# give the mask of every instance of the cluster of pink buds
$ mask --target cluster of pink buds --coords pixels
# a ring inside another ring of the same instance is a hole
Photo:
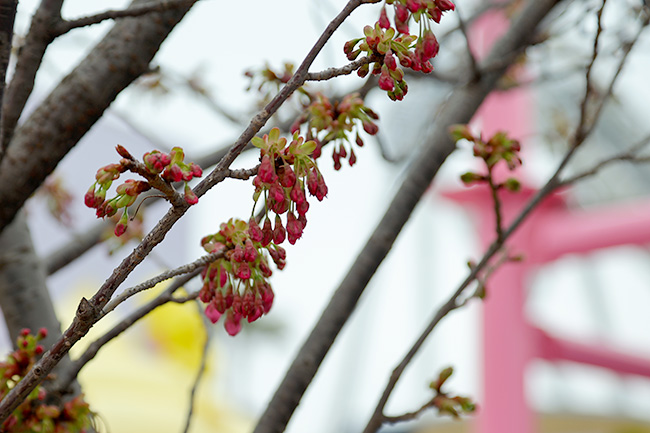
[[[229,335],[234,336],[241,330],[243,318],[251,323],[270,311],[273,303],[274,293],[268,281],[272,273],[266,255],[268,253],[278,268],[283,269],[286,264],[286,251],[281,247],[271,242],[255,220],[251,218],[248,223],[242,220],[232,219],[221,225],[221,230],[216,234],[204,237],[200,243],[208,253],[224,252],[223,256],[210,264],[202,271],[203,285],[199,294],[200,300],[207,304],[205,314],[214,324],[225,314],[224,327]]]
[[[320,92],[313,95],[309,94],[310,102],[305,108],[303,113],[294,123],[291,128],[292,133],[298,132],[302,124],[306,124],[307,131],[306,136],[316,142],[317,146],[312,155],[315,160],[320,156],[323,143],[334,142],[333,158],[334,162],[334,168],[338,171],[341,167],[341,160],[349,157],[348,161],[351,167],[356,163],[356,155],[353,148],[353,142],[361,147],[365,144],[360,136],[359,123],[368,135],[375,135],[378,131],[378,127],[375,122],[379,117],[374,111],[365,105],[363,100],[357,92],[347,95],[339,102],[332,102]]]
[[[386,0],[386,4],[393,5],[395,13],[395,26],[399,33],[409,34],[409,29],[408,22],[412,16],[416,22],[420,22],[422,16],[439,23],[444,12],[455,9],[454,3],[448,0]],[[380,21],[385,29],[390,26],[385,7],[383,7],[380,17]]]
[[[307,223],[306,214],[309,208],[309,204],[306,197],[305,188],[321,202],[326,195],[328,190],[323,178],[312,156],[317,146],[315,140],[306,141],[295,132],[292,140],[287,146],[287,140],[280,136],[279,128],[274,128],[262,138],[256,137],[252,138],[252,144],[260,149],[261,155],[261,161],[257,175],[254,180],[255,190],[254,197],[255,203],[263,194],[266,211],[266,215],[262,231],[266,238],[272,233],[272,238],[275,244],[280,244],[287,238],[292,245],[300,238]],[[271,229],[271,222],[268,215],[269,210],[276,214],[275,227]],[[279,215],[287,214],[285,228]]]
[[[392,27],[385,8],[382,8],[379,20],[374,27],[368,26],[364,27],[364,37],[351,40],[344,45],[344,51],[349,60],[355,60],[363,51],[372,61],[372,70],[370,63],[363,66],[357,72],[360,77],[364,77],[370,72],[374,75],[379,75],[379,87],[386,91],[391,100],[402,100],[408,91],[408,87],[404,79],[404,73],[397,63],[398,59],[401,66],[426,73],[433,71],[431,59],[437,55],[439,50],[439,43],[430,28],[430,19],[438,23],[443,12],[455,9],[454,4],[447,0],[387,0],[387,4],[395,5],[395,28]],[[412,16],[420,25],[420,36],[410,35],[408,24]]]
[[[148,152],[144,156],[144,171],[138,172],[130,163],[133,158],[125,148],[118,145],[116,149],[123,158],[120,163],[107,165],[99,169],[96,174],[96,180],[86,193],[84,199],[86,206],[96,209],[97,218],[112,217],[122,208],[123,212],[114,230],[115,235],[119,237],[126,232],[129,221],[128,207],[134,204],[138,196],[153,186],[147,181],[128,179],[116,188],[116,196],[107,200],[106,195],[113,182],[119,178],[122,173],[130,170],[146,177],[159,176],[167,183],[185,181],[184,197],[186,202],[191,205],[198,203],[198,198],[186,182],[203,175],[200,167],[193,163],[187,164],[183,162],[184,156],[183,150],[178,147],[173,148],[170,155],[157,151]]]
[[[24,402],[0,425],[0,431],[7,432],[39,432],[43,431],[62,432],[82,432],[91,426],[91,413],[88,405],[80,395],[60,406],[46,404],[47,391],[41,383],[26,398]],[[29,329],[22,329],[17,339],[17,349],[8,355],[6,361],[0,363],[0,399],[4,398],[18,382],[24,378],[44,351],[41,341],[49,334],[45,328],[41,328],[34,336]]]
[[[453,139],[456,141],[463,139],[472,143],[474,156],[483,160],[487,169],[487,174],[481,174],[473,172],[467,172],[461,175],[461,180],[467,185],[484,182],[491,182],[492,171],[496,164],[501,161],[505,162],[509,170],[513,170],[523,163],[519,155],[521,148],[519,141],[509,138],[505,132],[498,132],[492,136],[489,140],[484,141],[481,135],[474,135],[467,125],[453,125],[450,130]],[[503,188],[514,192],[519,191],[521,185],[517,179],[510,177],[501,183],[493,185],[496,188]]]

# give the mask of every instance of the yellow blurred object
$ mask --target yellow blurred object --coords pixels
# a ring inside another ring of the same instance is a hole
[[[137,432],[177,433],[183,431],[188,411],[190,394],[199,366],[206,335],[197,305],[189,301],[186,305],[172,304],[160,307],[101,349],[95,358],[82,371],[79,378],[84,392],[92,410],[99,414],[100,432],[128,433]],[[252,422],[232,408],[217,399],[213,391],[215,387],[214,368],[210,368],[215,357],[213,349],[208,359],[207,367],[195,397],[194,415],[190,432],[212,433],[244,433],[252,430]],[[119,311],[110,314],[93,328],[89,343],[105,332],[120,319]],[[71,318],[79,295],[69,305],[68,313],[60,316]],[[155,297],[153,293],[148,295],[149,300]],[[82,350],[75,348],[77,356]]]

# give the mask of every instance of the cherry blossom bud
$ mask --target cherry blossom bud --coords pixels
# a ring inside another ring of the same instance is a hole
[[[262,157],[262,160],[260,166],[258,170],[258,175],[263,182],[269,184],[273,183],[277,177],[275,173],[273,165],[270,158],[268,154],[267,154]]]
[[[48,332],[47,328],[43,327],[41,327],[38,332],[37,336],[41,339],[47,338]]]
[[[389,73],[387,69],[382,68],[382,72],[379,78],[378,83],[380,89],[387,91],[392,91],[394,88],[394,82]]]
[[[218,311],[216,305],[213,303],[215,302],[211,302],[206,306],[205,313],[206,316],[213,324],[217,322],[222,315],[222,313]]]
[[[263,238],[261,243],[263,247],[267,246],[273,239],[273,232],[270,219],[267,217],[265,220],[263,230],[262,228]]]
[[[124,234],[126,231],[128,224],[128,214],[126,210],[127,209],[125,209],[119,221],[114,230],[114,234],[118,237]]]
[[[284,226],[283,228],[282,222],[279,216],[280,215],[276,215],[275,226],[273,233],[273,242],[276,244],[280,244],[285,241],[286,236],[286,232]]]
[[[253,262],[257,259],[258,253],[256,249],[253,245],[252,241],[249,238],[246,242],[244,252],[244,259],[248,262]]]
[[[380,11],[379,25],[381,28],[386,29],[390,28],[390,22],[388,18],[385,6],[383,6],[381,12]]]
[[[227,333],[231,336],[235,336],[240,332],[242,327],[241,322],[241,315],[233,312],[229,310],[224,325],[224,326]]]
[[[184,190],[184,198],[186,202],[190,205],[194,205],[194,204],[198,203],[198,197],[186,182]]]
[[[297,212],[301,215],[305,215],[307,212],[309,208],[309,204],[307,200],[305,200],[302,202],[297,204],[296,207]]]
[[[231,260],[235,262],[240,263],[244,261],[244,251],[241,244],[238,244],[234,249],[231,255]]]
[[[296,183],[290,192],[290,197],[293,202],[297,204],[303,203],[306,200],[304,191],[302,187],[299,187],[297,183]]]
[[[255,218],[251,217],[249,220],[248,230],[247,231],[252,241],[256,242],[260,242],[262,241],[264,236],[262,230],[259,226]]]

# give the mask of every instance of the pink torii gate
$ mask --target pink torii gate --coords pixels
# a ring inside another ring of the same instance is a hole
[[[548,197],[507,242],[513,253],[522,253],[525,258],[524,262],[504,265],[492,275],[488,283],[488,295],[484,303],[482,324],[483,358],[483,391],[476,429],[477,433],[535,433],[537,425],[534,414],[526,401],[524,385],[524,372],[531,359],[568,360],[607,368],[617,372],[650,377],[650,360],[550,336],[543,331],[529,324],[524,314],[525,293],[524,288],[525,279],[533,270],[566,254],[588,253],[597,249],[626,244],[643,245],[650,244],[650,201],[612,209],[586,212],[570,211],[559,193]],[[498,130],[506,130],[515,138],[525,138],[531,130],[530,97],[525,90],[518,89],[490,95],[475,118],[484,136],[488,137]],[[443,195],[474,209],[475,214],[480,216],[479,233],[484,248],[495,238],[495,225],[492,199],[486,187],[476,186],[472,188]],[[507,30],[508,21],[501,13],[491,13],[480,20],[472,29],[472,47],[478,57],[487,52],[495,40]],[[521,211],[535,191],[528,187],[514,195],[502,190],[502,212],[506,226]]]

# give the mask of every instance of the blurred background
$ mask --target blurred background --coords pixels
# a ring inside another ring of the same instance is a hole
[[[276,296],[272,312],[232,339],[219,324],[205,328],[194,303],[162,307],[104,348],[82,373],[81,382],[91,407],[98,412],[108,432],[181,431],[205,338],[211,338],[206,374],[200,386],[192,432],[249,433],[302,342],[390,202],[415,149],[454,84],[449,78],[466,60],[466,44],[459,30],[456,13],[448,13],[434,30],[442,43],[434,77],[409,77],[409,93],[404,102],[391,103],[382,91],[370,91],[365,102],[381,115],[379,137],[364,137],[367,145],[357,152],[358,164],[335,172],[325,155],[320,165],[330,190],[325,202],[311,204],[309,226],[296,246],[287,246],[287,268],[271,277]],[[246,4],[201,0],[167,40],[153,62],[158,69],[121,94],[104,117],[60,164],[55,175],[73,198],[66,225],[50,216],[47,197],[36,195],[28,204],[30,226],[39,255],[49,258],[96,224],[93,211],[83,206],[83,196],[99,167],[118,160],[113,147],[120,143],[137,157],[151,150],[183,146],[188,162],[233,143],[254,112],[260,95],[247,89],[249,82],[243,71],[268,66],[279,70],[285,62],[299,63],[328,22],[347,3],[343,0],[277,1],[249,0]],[[458,176],[476,165],[469,145],[461,145],[442,167],[426,198],[419,205],[325,361],[288,428],[289,432],[358,432],[364,427],[390,374],[437,308],[454,292],[467,273],[467,261],[481,258],[480,225],[488,216],[449,197],[465,189]],[[623,245],[574,254],[565,254],[549,263],[528,265],[523,287],[525,319],[548,334],[646,359],[650,369],[650,255],[646,246]],[[525,183],[531,188],[539,187],[558,165],[577,120],[596,24],[595,12],[603,2],[586,0],[563,4],[545,24],[548,40],[526,51],[527,82],[519,83],[530,118],[530,131],[522,137]],[[650,432],[650,379],[577,363],[534,359],[525,367],[525,402],[539,417],[540,432]],[[409,368],[389,401],[388,413],[399,414],[417,409],[432,396],[428,386],[442,368],[453,364],[455,371],[447,386],[450,392],[474,398],[481,408],[484,393],[483,314],[477,301],[447,316]],[[595,131],[568,170],[576,173],[648,136],[650,41],[643,33],[633,50]],[[124,288],[201,256],[200,239],[231,217],[248,218],[252,192],[250,182],[228,180],[206,195],[127,281]],[[561,210],[591,216],[608,209],[648,219],[650,173],[644,165],[620,163],[556,195]],[[70,322],[80,297],[92,294],[133,246],[105,243],[50,276],[49,283],[64,328]],[[640,1],[609,0],[605,9],[601,51],[593,73],[595,91],[605,92],[624,47],[639,28]],[[57,40],[46,53],[31,103],[36,105],[111,27],[109,22],[73,31]],[[344,64],[343,42],[359,36],[364,25],[376,21],[380,8],[371,4],[356,11],[334,36],[314,64],[313,71]],[[472,419],[452,421],[429,412],[417,421],[383,429],[387,432],[473,432]],[[127,1],[66,0],[63,13],[67,19],[127,5]],[[153,295],[146,294],[122,306],[93,329],[89,342]],[[338,95],[358,88],[364,83],[355,75],[312,86]],[[24,35],[38,2],[20,1],[15,33]],[[468,21],[486,2],[457,0],[458,13]],[[143,225],[150,229],[167,208],[161,202],[146,209]],[[258,157],[252,152],[241,154],[232,167],[254,167]],[[295,115],[296,106],[289,105],[277,122]],[[187,290],[198,290],[198,281],[192,281]],[[2,348],[9,352],[10,342],[4,337]]]

